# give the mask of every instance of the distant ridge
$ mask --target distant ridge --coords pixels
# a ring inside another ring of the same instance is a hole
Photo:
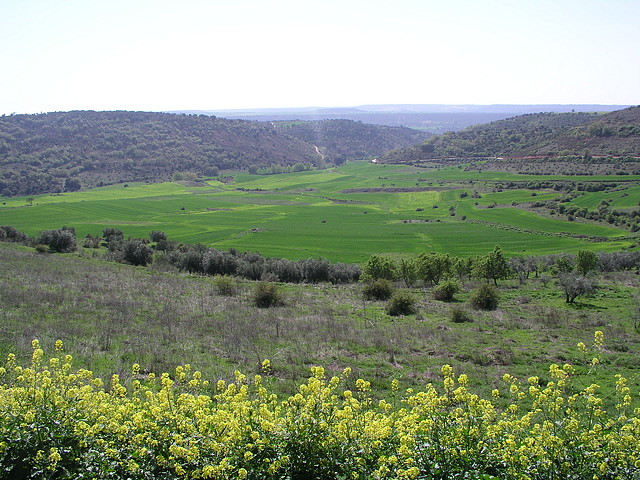
[[[546,113],[528,114],[465,129],[461,131],[435,136],[418,145],[385,153],[381,160],[397,162],[405,162],[418,160],[493,157],[514,158],[528,156],[584,156],[586,150],[589,155],[619,157],[640,155],[640,107],[630,107],[622,110],[606,113],[573,112],[569,113]]]
[[[529,113],[552,112],[556,113],[571,112],[608,112],[628,107],[630,105],[568,104],[510,105],[506,104],[484,105],[422,104],[373,104],[350,107],[311,107],[208,110],[182,110],[169,112],[178,113],[213,115],[225,118],[264,121],[346,119],[370,124],[408,127],[434,133],[443,133],[447,131],[458,131],[470,126],[487,123]]]

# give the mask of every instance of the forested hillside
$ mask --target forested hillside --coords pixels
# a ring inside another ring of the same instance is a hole
[[[0,195],[8,196],[70,191],[100,185],[134,181],[166,181],[177,172],[192,172],[198,175],[217,175],[220,170],[262,168],[274,165],[292,166],[296,164],[316,165],[379,154],[386,150],[415,143],[425,136],[407,129],[366,125],[349,121],[330,121],[306,125],[315,135],[301,134],[301,128],[289,128],[269,122],[231,120],[202,115],[181,115],[162,113],[115,111],[110,112],[75,111],[28,115],[0,116]]]
[[[516,157],[542,155],[549,156],[576,156],[593,155],[616,156],[636,156],[640,154],[640,106],[604,114],[579,112],[563,113],[544,113],[524,115],[433,137],[418,145],[404,149],[388,152],[383,158],[388,161],[411,161],[427,159],[493,157]]]
[[[334,158],[337,164],[349,159],[358,159],[369,156],[379,155],[388,150],[414,144],[428,138],[431,134],[408,128],[367,124],[357,121],[337,119],[333,120],[305,121],[287,121],[274,123],[277,129],[306,142],[325,148]]]
[[[74,111],[50,113],[38,115],[15,115],[0,117],[0,193],[4,195],[30,194],[77,189],[81,186],[90,186],[128,181],[153,181],[169,179],[174,172],[187,170],[202,174],[215,174],[216,169],[245,168],[253,164],[261,165],[275,163],[289,165],[298,162],[313,162],[318,155],[312,146],[291,137],[280,134],[269,124],[221,119],[205,116],[172,115],[163,113]]]

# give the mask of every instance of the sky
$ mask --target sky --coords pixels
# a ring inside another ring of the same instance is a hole
[[[640,82],[640,0],[170,0],[0,0],[0,114],[80,110],[137,110],[148,111],[355,106],[369,104],[606,104],[637,105]]]

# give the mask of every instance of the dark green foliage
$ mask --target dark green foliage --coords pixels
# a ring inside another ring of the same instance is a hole
[[[49,248],[47,245],[39,244],[35,246],[35,249],[37,253],[44,254],[49,253]]]
[[[565,273],[572,271],[574,267],[575,263],[575,259],[573,255],[566,254],[562,254],[557,256],[554,261],[555,267],[558,272]]]
[[[392,296],[386,306],[386,311],[390,316],[410,315],[416,313],[416,300],[414,296],[408,292],[404,291],[397,291]]]
[[[153,231],[149,234],[151,242],[160,242],[167,241],[167,237],[165,233],[162,231]]]
[[[328,282],[330,279],[330,263],[324,257],[319,259],[309,259],[301,262],[302,271],[306,281],[310,283]]]
[[[112,227],[108,227],[103,230],[102,236],[104,240],[107,244],[111,243],[113,241],[121,241],[124,237],[124,233],[120,230]]]
[[[124,241],[122,245],[122,261],[123,261],[132,265],[141,266],[145,266],[151,263],[153,251],[146,243],[146,242],[140,239],[129,239],[131,240]]]
[[[68,227],[63,227],[60,229],[56,229],[44,231],[39,234],[36,240],[37,244],[47,245],[51,252],[65,253],[69,253],[76,250],[76,238],[75,229]]]
[[[70,178],[65,180],[64,187],[64,191],[68,192],[72,192],[80,190],[82,186],[81,181],[77,178]]]
[[[450,318],[453,323],[461,323],[472,322],[473,320],[468,311],[460,307],[453,307],[450,312]]]
[[[0,241],[17,242],[23,242],[27,239],[27,235],[19,231],[14,227],[9,225],[0,226]]]
[[[394,292],[394,288],[391,282],[386,279],[381,278],[376,280],[366,282],[363,287],[362,292],[364,298],[368,300],[388,300],[392,296]]]
[[[583,276],[587,274],[592,271],[596,270],[598,266],[598,257],[594,252],[581,250],[577,252],[576,259],[576,270]]]
[[[212,249],[208,249],[203,253],[201,262],[202,266],[202,273],[209,275],[235,275],[238,270],[238,258],[235,256],[223,251]]]
[[[263,308],[267,308],[282,305],[283,301],[277,285],[270,282],[259,282],[256,286],[253,293],[253,302],[256,307]]]
[[[460,287],[459,283],[454,280],[445,280],[433,289],[433,293],[434,299],[442,301],[451,301],[454,299],[454,295],[460,291]]]
[[[481,284],[472,294],[469,301],[472,307],[479,310],[494,310],[498,307],[499,299],[499,293],[496,287],[489,284]]]
[[[92,248],[96,249],[99,248],[102,240],[102,238],[98,236],[94,236],[90,234],[88,234],[85,238],[83,242],[83,247],[86,248]]]

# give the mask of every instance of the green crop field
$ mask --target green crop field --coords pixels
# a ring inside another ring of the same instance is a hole
[[[618,191],[586,193],[572,200],[573,205],[593,209],[604,199],[619,208],[632,208],[640,199],[640,188],[629,181],[639,180],[633,176],[615,177],[574,177],[519,175],[509,173],[464,171],[460,168],[427,169],[410,166],[378,165],[365,162],[351,162],[341,167],[328,170],[264,176],[238,173],[229,184],[211,180],[200,185],[172,183],[115,185],[82,192],[27,197],[5,198],[0,208],[0,224],[13,226],[30,235],[64,225],[75,227],[79,236],[100,235],[105,227],[115,227],[134,237],[146,237],[151,230],[163,230],[170,239],[186,243],[199,243],[220,248],[234,248],[293,259],[323,256],[332,261],[362,262],[375,252],[397,255],[427,251],[446,252],[463,256],[483,254],[498,243],[510,256],[585,250],[615,250],[633,245],[636,239],[627,231],[605,223],[570,222],[540,215],[526,208],[531,202],[553,199],[561,194],[553,190],[503,189],[494,187],[497,181],[601,180],[626,182]],[[598,242],[591,241],[589,237],[598,237]]]

